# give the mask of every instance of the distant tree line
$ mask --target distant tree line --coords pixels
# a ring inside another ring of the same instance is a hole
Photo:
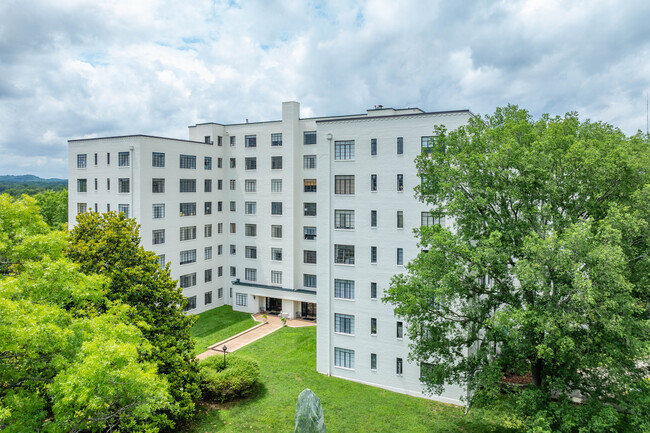
[[[4,193],[14,197],[19,197],[23,194],[34,196],[39,193],[46,191],[56,191],[67,190],[67,179],[45,179],[30,175],[14,176],[6,175],[4,176],[0,176],[0,194]]]

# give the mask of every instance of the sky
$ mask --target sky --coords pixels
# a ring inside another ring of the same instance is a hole
[[[646,96],[650,90],[650,2],[646,0],[614,1],[557,1],[317,0],[261,1],[227,0],[1,0],[0,5],[0,174],[34,174],[44,177],[67,178],[67,139],[135,134],[188,138],[187,126],[202,122],[235,123],[281,119],[281,102],[292,100],[301,102],[301,117],[362,113],[376,105],[396,108],[417,107],[427,111],[466,109],[481,115],[493,113],[496,107],[512,103],[529,110],[534,117],[547,113],[558,116],[576,110],[582,119],[611,123],[630,135],[646,128]]]

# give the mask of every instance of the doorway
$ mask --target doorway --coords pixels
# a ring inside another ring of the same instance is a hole
[[[316,303],[301,302],[301,313],[303,319],[312,320],[316,320]]]
[[[269,297],[266,297],[266,311],[270,313],[277,314],[281,313],[282,309],[282,299]]]

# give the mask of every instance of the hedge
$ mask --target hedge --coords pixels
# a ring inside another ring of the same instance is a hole
[[[229,354],[226,359],[226,364],[224,368],[224,358],[218,355],[210,357],[200,362],[201,372],[201,390],[204,399],[208,401],[223,402],[247,396],[253,392],[257,380],[259,376],[259,366],[255,360],[235,355]]]

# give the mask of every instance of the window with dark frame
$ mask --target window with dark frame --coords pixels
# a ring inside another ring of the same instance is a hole
[[[340,195],[351,194],[355,194],[355,175],[335,175],[335,189],[334,193]]]

